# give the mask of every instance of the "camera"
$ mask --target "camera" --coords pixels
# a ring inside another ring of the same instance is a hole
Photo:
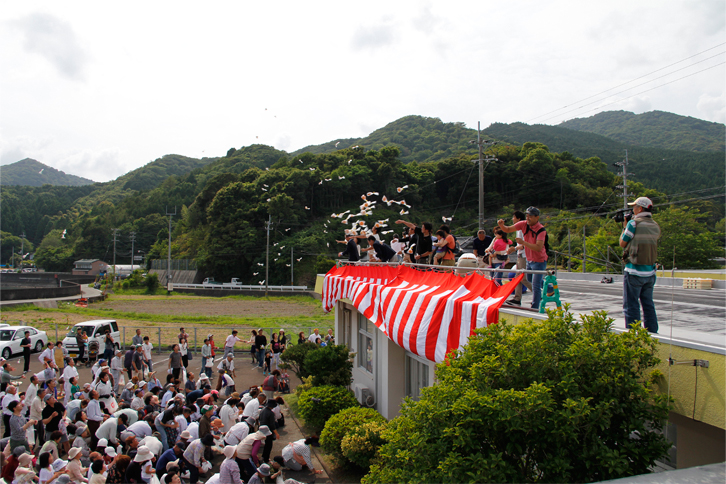
[[[630,221],[633,215],[632,211],[628,209],[621,209],[617,211],[616,211],[615,215],[612,217],[614,221],[618,223],[622,223],[625,221]]]

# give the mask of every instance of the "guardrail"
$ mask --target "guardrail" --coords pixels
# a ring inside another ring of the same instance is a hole
[[[268,285],[270,286],[258,285],[233,285],[211,284],[177,284],[173,284],[173,288],[196,289],[203,289],[226,290],[233,291],[238,290],[265,291],[265,290],[272,291],[279,291],[283,292],[287,291],[291,292],[298,291],[304,291],[308,290],[308,286],[276,286]]]

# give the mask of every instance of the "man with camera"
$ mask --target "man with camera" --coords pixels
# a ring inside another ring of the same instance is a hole
[[[623,258],[626,262],[624,273],[624,292],[623,300],[624,314],[627,328],[632,327],[636,321],[641,320],[641,304],[643,314],[642,321],[644,326],[649,332],[658,333],[658,324],[653,299],[653,293],[656,277],[655,267],[657,255],[657,242],[660,235],[660,227],[652,218],[652,201],[646,197],[640,197],[633,202],[627,204],[633,207],[633,213],[632,218],[624,220],[625,228],[620,237],[620,246],[624,248]]]

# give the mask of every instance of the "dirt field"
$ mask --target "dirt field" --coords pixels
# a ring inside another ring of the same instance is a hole
[[[95,304],[100,309],[109,309],[117,311],[153,314],[178,315],[231,316],[258,317],[283,317],[298,316],[314,318],[323,314],[319,302],[315,306],[306,304],[289,302],[257,300],[244,300],[221,298],[176,298],[152,297],[131,300],[116,296],[115,299]]]

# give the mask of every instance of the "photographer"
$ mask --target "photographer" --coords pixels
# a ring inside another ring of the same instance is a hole
[[[631,327],[641,319],[641,304],[643,313],[642,321],[644,326],[649,332],[657,333],[658,329],[657,318],[653,301],[653,291],[656,278],[655,269],[657,254],[657,242],[660,235],[660,227],[652,218],[652,203],[650,199],[645,197],[639,197],[636,201],[628,204],[633,207],[633,217],[627,222],[620,238],[620,246],[624,248],[623,259],[627,260],[623,276],[624,286],[623,306],[627,329]]]

